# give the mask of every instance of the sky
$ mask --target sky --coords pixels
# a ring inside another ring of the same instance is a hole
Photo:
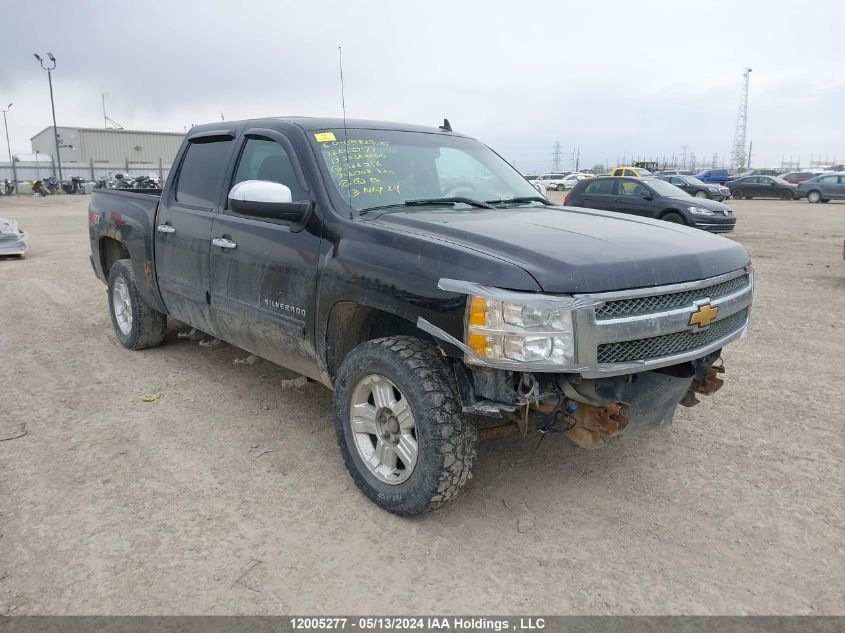
[[[341,116],[338,47],[342,46],[347,117],[439,125],[446,116],[455,130],[481,139],[526,173],[551,170],[556,142],[560,143],[560,168],[572,169],[574,148],[580,148],[579,166],[614,165],[626,158],[686,156],[729,162],[744,67],[751,67],[748,137],[753,144],[752,166],[780,166],[782,160],[836,159],[845,163],[845,45],[845,12],[836,0],[797,2],[743,0],[602,2],[403,1],[270,1],[148,0],[136,5],[101,1],[0,0],[0,108],[15,102],[7,116],[13,153],[30,153],[30,138],[51,123],[48,81],[32,53],[54,52],[58,62],[53,76],[57,125],[103,127],[101,93],[106,93],[107,115],[128,129],[178,131],[209,121],[286,115]]]

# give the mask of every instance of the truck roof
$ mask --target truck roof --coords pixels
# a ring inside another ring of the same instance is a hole
[[[246,125],[267,127],[271,129],[279,122],[292,123],[307,131],[344,128],[344,122],[343,118],[322,117],[285,116],[233,121],[214,122],[195,126],[188,132],[189,136],[198,132],[223,129],[229,126],[239,126]],[[361,119],[346,119],[346,127],[350,129],[365,129],[405,131],[461,135],[456,133],[443,130],[435,126],[426,126],[397,122]]]

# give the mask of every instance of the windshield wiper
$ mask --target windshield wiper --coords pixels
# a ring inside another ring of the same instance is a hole
[[[485,201],[490,204],[505,204],[516,203],[539,202],[543,203],[545,205],[553,205],[550,201],[540,196],[521,196],[523,197],[506,198],[508,199],[491,200]]]
[[[444,197],[440,198],[409,199],[401,203],[375,206],[359,210],[359,215],[365,214],[371,211],[414,206],[435,205],[441,205],[445,204],[452,205],[460,203],[479,208],[485,208],[490,209],[494,207],[484,202],[464,197]]]

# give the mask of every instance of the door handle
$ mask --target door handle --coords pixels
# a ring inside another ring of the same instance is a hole
[[[212,239],[212,245],[220,248],[227,249],[234,249],[238,246],[235,242],[226,238],[219,237]]]
[[[157,226],[157,232],[165,234],[170,234],[175,233],[176,229],[172,226],[168,224],[161,224]]]

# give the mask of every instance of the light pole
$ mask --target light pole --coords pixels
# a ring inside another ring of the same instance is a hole
[[[51,71],[56,68],[56,59],[54,55],[48,52],[49,62],[40,57],[36,52],[33,56],[38,60],[42,68],[48,72],[48,80],[49,84],[53,122],[54,136],[56,152],[56,159],[58,170],[58,175],[60,182],[62,179],[61,162],[55,112],[51,75]]]
[[[6,114],[10,109],[14,103],[9,103],[6,109],[2,110],[4,121],[5,134],[7,143],[10,166],[12,170],[12,175],[15,194],[18,195],[18,188],[16,175],[16,171],[11,151]]]

